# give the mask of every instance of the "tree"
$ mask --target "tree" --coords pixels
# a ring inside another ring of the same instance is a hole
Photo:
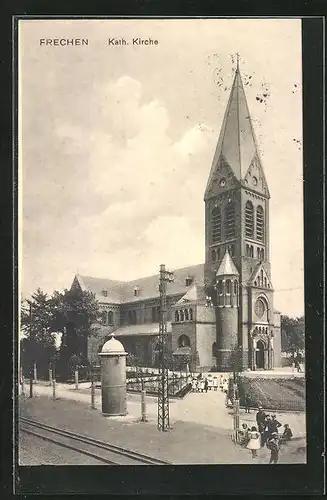
[[[56,331],[62,331],[62,339],[60,351],[58,371],[65,378],[70,375],[71,368],[77,364],[88,365],[87,356],[87,338],[91,336],[96,336],[98,331],[98,324],[101,320],[101,311],[94,295],[90,292],[76,289],[66,290],[62,293],[55,291],[51,299],[52,317],[52,328]],[[76,362],[77,356],[79,361]]]
[[[99,305],[92,293],[80,290],[66,290],[62,293],[56,290],[50,297],[39,288],[29,301],[24,301],[22,305],[21,322],[23,335],[25,338],[22,342],[22,360],[26,369],[30,370],[34,361],[47,372],[50,362],[57,365],[57,372],[67,377],[72,366],[76,366],[76,356],[80,357],[78,364],[87,364],[87,337],[97,334],[101,315]],[[62,332],[60,352],[58,357],[55,345],[55,333]]]
[[[290,353],[294,356],[305,349],[305,327],[304,316],[296,318],[289,317],[285,315],[281,315],[281,335],[282,351]]]
[[[21,323],[23,338],[21,342],[21,351],[22,365],[25,375],[30,375],[34,363],[37,363],[39,376],[43,376],[47,374],[48,366],[56,352],[55,343],[55,338],[51,326],[52,320],[51,299],[39,287],[36,292],[32,295],[30,300],[24,300],[21,305]]]

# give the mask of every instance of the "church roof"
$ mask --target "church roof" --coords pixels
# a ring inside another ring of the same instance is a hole
[[[159,323],[143,323],[145,324],[129,325],[124,325],[114,330],[114,336],[116,337],[139,336],[143,335],[150,336],[155,336],[159,335]],[[111,333],[111,327],[100,325],[102,326],[97,326],[96,330],[98,335],[102,337]],[[167,322],[167,333],[171,333],[172,329],[172,325],[171,322]]]
[[[182,296],[176,304],[183,304],[187,302],[205,302],[206,298],[206,295],[204,290],[204,286],[200,286],[195,283],[190,288],[183,297]]]
[[[217,271],[216,276],[231,275],[239,275],[239,273],[227,249],[221,263]]]
[[[122,282],[116,280],[112,280],[108,279],[81,275],[77,274],[75,278],[83,291],[89,291],[95,294],[96,299],[103,303],[111,303],[117,304],[121,303],[121,288]],[[108,291],[107,292],[107,296],[102,295],[104,290]]]
[[[145,277],[126,282],[87,276],[76,275],[74,282],[77,280],[82,290],[87,290],[95,294],[96,299],[101,303],[116,304],[142,301],[143,300],[159,297],[159,274],[151,276]],[[185,294],[193,284],[204,286],[204,264],[195,265],[174,270],[174,281],[171,283],[167,283],[167,295]],[[190,281],[190,284],[186,285],[187,277]],[[136,296],[135,289],[139,290]],[[106,290],[106,296],[104,293]]]
[[[230,166],[235,176],[238,181],[243,180],[255,155],[259,156],[255,135],[239,69],[237,67],[224,117],[217,146],[214,156],[206,190],[206,194],[210,188],[212,180],[220,160],[222,156],[224,160]]]

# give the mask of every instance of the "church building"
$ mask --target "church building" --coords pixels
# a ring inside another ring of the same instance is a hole
[[[169,348],[175,368],[181,360],[189,359],[193,369],[228,371],[235,369],[240,370],[272,369],[281,365],[280,313],[274,310],[269,251],[269,191],[260,157],[239,68],[237,67],[204,195],[205,217],[205,263],[175,270],[173,283],[167,283],[168,325]],[[144,366],[157,366],[157,349],[159,330],[159,274],[126,282],[76,275],[72,286],[94,293],[104,312],[104,320],[96,336],[88,340],[87,355],[90,360],[97,362],[97,354],[111,332],[115,331],[115,337],[123,343],[126,351],[138,357]]]

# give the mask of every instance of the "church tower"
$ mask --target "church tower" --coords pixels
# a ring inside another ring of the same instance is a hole
[[[274,328],[273,291],[270,275],[269,248],[269,202],[270,196],[257,144],[238,64],[225,113],[204,197],[205,205],[205,283],[207,294],[211,296],[216,309],[217,341],[217,365],[220,370],[231,369],[237,355],[239,369],[269,369],[273,367],[273,347]],[[227,294],[226,282],[233,293]],[[235,322],[237,322],[237,336],[235,330]],[[236,290],[238,295],[237,301],[235,295]],[[233,299],[233,303],[226,303]]]

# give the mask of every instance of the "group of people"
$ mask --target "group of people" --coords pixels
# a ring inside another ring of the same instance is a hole
[[[218,378],[217,376],[207,376],[203,377],[200,373],[197,377],[192,377],[192,392],[208,392],[208,390],[213,390],[217,391],[219,387],[219,389],[227,394],[228,388],[228,382],[227,378],[222,375]]]
[[[277,464],[279,457],[279,452],[281,443],[285,443],[291,440],[292,436],[293,436],[292,431],[288,424],[284,424],[284,430],[282,434],[279,433],[279,428],[283,426],[277,419],[275,414],[270,415],[265,413],[261,406],[260,406],[256,415],[256,420],[257,426],[251,426],[251,428],[246,424],[242,424],[242,428],[240,436],[242,445],[251,450],[253,458],[257,457],[258,450],[265,446],[270,450],[271,454],[269,464]]]

